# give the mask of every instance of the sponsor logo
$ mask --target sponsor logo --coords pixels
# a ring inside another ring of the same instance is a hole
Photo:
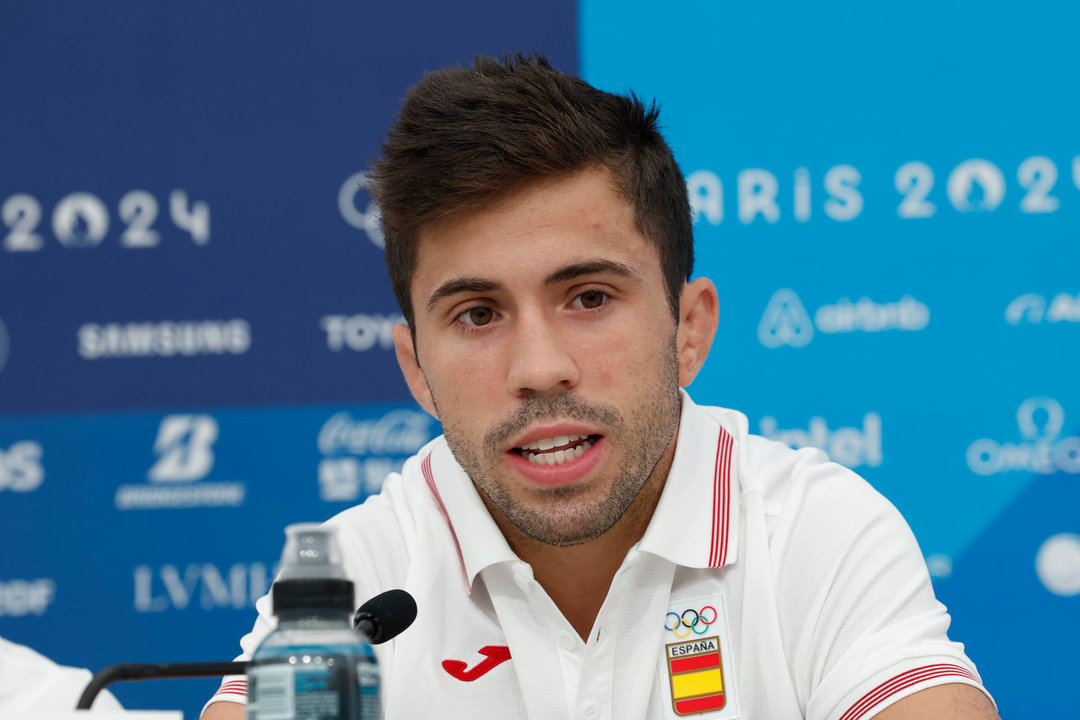
[[[384,350],[394,349],[391,329],[396,325],[405,323],[405,317],[399,313],[385,315],[379,314],[327,315],[320,318],[320,325],[327,335],[327,348],[335,352],[347,348],[354,351],[363,352],[377,347]]]
[[[55,598],[56,590],[56,582],[49,577],[29,580],[16,579],[5,581],[0,581],[0,616],[17,617],[32,615],[40,616],[44,614]]]
[[[824,417],[816,416],[810,418],[808,429],[779,429],[777,420],[771,416],[765,416],[759,421],[760,432],[764,437],[784,443],[794,448],[814,447],[824,450],[832,460],[850,468],[863,466],[878,467],[883,462],[881,418],[877,413],[869,412],[863,416],[862,427],[841,427],[830,430]]]
[[[1037,575],[1048,591],[1056,595],[1067,597],[1080,595],[1080,536],[1072,533],[1059,533],[1048,538],[1040,547],[1036,556],[1035,567]]]
[[[1065,416],[1064,409],[1057,400],[1047,397],[1034,397],[1026,400],[1018,407],[1016,418],[1022,440],[1015,442],[1004,442],[986,438],[976,440],[967,448],[966,459],[969,468],[978,475],[988,476],[1008,472],[1019,471],[1043,474],[1063,473],[1080,474],[1080,436],[1062,436]]]
[[[1019,296],[1011,301],[1005,310],[1005,320],[1012,325],[1049,323],[1072,322],[1080,322],[1080,293],[1073,295],[1066,293],[1060,293],[1056,295],[1048,302],[1045,296],[1033,293],[1029,293]]]
[[[953,562],[950,556],[943,554],[933,554],[925,558],[929,573],[932,578],[947,579],[952,575],[953,569]]]
[[[80,356],[88,360],[146,357],[187,357],[203,355],[242,355],[251,348],[251,327],[243,318],[230,320],[168,321],[152,323],[89,323],[81,325],[77,331],[77,348]]]
[[[223,569],[211,563],[190,563],[184,566],[169,564],[159,566],[141,565],[135,567],[133,573],[134,589],[133,608],[140,613],[155,613],[193,608],[205,610],[249,608],[253,606],[257,600],[268,592],[274,575],[272,566],[259,562],[246,563],[240,562]]]
[[[213,445],[218,438],[219,430],[216,420],[209,415],[169,415],[161,421],[153,452],[160,458],[151,466],[147,474],[148,479],[155,482],[194,481],[204,478],[212,469],[214,462]]]
[[[508,646],[483,646],[478,652],[486,658],[469,668],[466,662],[453,659],[443,660],[442,666],[446,672],[456,679],[465,682],[472,682],[478,679],[499,665],[511,659],[511,655]]]
[[[1,318],[0,320],[0,371],[2,371],[6,363],[9,353],[10,343],[6,328]]]
[[[142,485],[121,485],[115,493],[115,506],[120,510],[230,506],[242,505],[245,495],[245,485],[239,482],[200,482],[211,473],[215,460],[213,446],[219,435],[218,422],[210,415],[180,414],[166,416],[160,423],[154,448],[157,459],[146,473],[150,484]]]
[[[774,348],[786,345],[801,347],[809,343],[813,339],[814,327],[810,317],[803,306],[798,296],[791,289],[780,289],[774,293],[760,321],[758,331],[759,341],[767,347]]]
[[[329,418],[320,431],[317,444],[324,457],[319,465],[318,472],[321,498],[326,501],[354,501],[378,492],[387,474],[400,471],[406,458],[416,453],[435,436],[434,420],[425,412],[409,409],[397,409],[373,419],[355,419],[347,412],[339,412]]]
[[[43,452],[42,446],[38,441],[24,440],[12,444],[6,451],[0,448],[0,491],[7,490],[15,492],[30,492],[36,490],[43,482],[45,475],[42,462]]]
[[[928,325],[930,317],[929,309],[926,305],[909,296],[903,296],[898,302],[876,303],[865,296],[854,303],[844,297],[835,304],[821,306],[815,314],[815,323],[818,330],[825,333],[837,333],[864,332],[873,333],[891,330],[920,331]]]
[[[783,288],[774,292],[758,325],[758,339],[765,347],[776,348],[783,346],[802,347],[811,342],[816,331],[829,334],[863,332],[874,333],[889,331],[920,331],[928,325],[930,318],[929,307],[906,294],[899,301],[878,303],[865,296],[854,302],[847,298],[842,298],[835,303],[819,306],[812,318],[793,289]]]
[[[367,172],[358,172],[347,178],[339,189],[338,198],[338,206],[341,214],[346,223],[353,227],[364,231],[370,242],[380,249],[384,247],[384,237],[380,222],[380,212],[378,207],[366,192],[368,177]],[[363,210],[359,209],[361,205],[365,206]],[[362,199],[367,198],[366,204]]]

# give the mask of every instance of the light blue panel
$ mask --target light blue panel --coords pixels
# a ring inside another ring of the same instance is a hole
[[[718,285],[723,312],[713,353],[692,391],[697,399],[746,411],[753,430],[799,445],[815,443],[865,476],[904,512],[921,542],[942,596],[958,614],[996,600],[1045,618],[1074,618],[1059,630],[1070,642],[1042,640],[1043,625],[1021,625],[1006,654],[997,627],[962,625],[997,696],[1019,709],[1014,648],[1063,662],[1063,673],[1080,671],[1074,650],[1080,622],[1080,542],[1080,509],[1075,491],[1080,465],[1080,391],[1075,366],[1080,343],[1080,135],[1077,131],[1080,8],[1070,3],[870,3],[726,2],[658,3],[585,0],[579,4],[582,73],[594,85],[660,100],[662,123],[688,181],[696,207],[696,274],[711,277]],[[1048,712],[1066,708],[1052,692],[1039,700]],[[987,597],[987,588],[1005,586],[1002,597]]]
[[[984,481],[963,459],[970,443],[985,436],[1012,443],[1022,440],[1014,416],[1025,399],[1049,395],[1067,412],[1080,412],[1080,399],[1065,349],[1080,344],[1075,230],[1080,209],[1073,163],[1079,148],[1071,121],[1080,107],[1077,94],[1063,92],[1080,60],[1069,30],[1080,16],[1074,9],[1047,6],[1007,20],[974,6],[909,5],[899,17],[859,3],[834,4],[828,12],[794,3],[755,4],[691,3],[658,13],[650,3],[582,2],[582,68],[588,80],[608,89],[632,89],[663,102],[663,123],[702,208],[697,227],[698,272],[716,279],[724,305],[717,348],[695,391],[705,399],[745,409],[756,423],[767,414],[782,428],[810,428],[811,417],[822,416],[830,427],[861,427],[868,412],[882,417],[881,455],[889,460],[862,469],[905,510],[930,552],[958,554],[1030,479],[1030,474],[1014,473]],[[778,319],[818,325],[808,345],[767,347],[757,337],[767,309],[780,288],[793,289],[798,312]],[[1059,310],[1010,324],[1005,313],[1013,300],[1030,293]],[[970,517],[938,529],[938,506],[952,507],[963,497]],[[754,201],[752,188],[740,198],[740,179],[751,188],[754,178],[777,185],[774,202]],[[915,478],[933,479],[933,503]]]

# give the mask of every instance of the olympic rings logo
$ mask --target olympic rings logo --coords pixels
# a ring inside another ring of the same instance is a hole
[[[711,606],[705,606],[699,611],[692,609],[685,609],[682,613],[668,612],[665,619],[665,629],[673,632],[676,637],[681,638],[689,637],[691,633],[701,635],[708,631],[709,627],[717,620],[718,614],[715,608]]]

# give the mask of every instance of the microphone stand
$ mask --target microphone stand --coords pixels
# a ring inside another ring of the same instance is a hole
[[[245,674],[248,663],[241,661],[226,662],[156,663],[131,663],[111,665],[95,673],[92,679],[83,692],[76,706],[77,710],[89,709],[93,701],[102,689],[113,682],[122,680],[127,681],[169,678],[208,677]]]
[[[207,677],[245,674],[249,663],[242,661],[227,662],[185,663],[138,663],[118,664],[106,667],[96,673],[80,697],[76,709],[88,709],[99,692],[113,682],[121,680],[142,680],[164,678]],[[388,641],[409,627],[415,619],[417,611],[415,601],[409,593],[400,589],[394,589],[380,594],[364,603],[355,613],[353,622],[356,629],[366,635],[373,645]]]

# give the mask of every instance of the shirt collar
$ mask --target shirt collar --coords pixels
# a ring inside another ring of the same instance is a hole
[[[696,568],[719,567],[735,562],[737,549],[739,501],[735,471],[736,444],[735,437],[739,432],[739,414],[733,412],[723,423],[694,403],[684,391],[680,390],[682,407],[675,455],[659,502],[638,549],[664,558],[678,565]],[[520,562],[489,513],[472,481],[458,463],[444,440],[435,444],[430,454],[420,462],[423,475],[447,518],[460,555],[465,579],[470,591],[477,574],[486,567],[505,562]]]
[[[650,523],[639,545],[639,550],[657,555],[681,566],[696,568],[722,567],[735,562],[737,556],[739,499],[736,465],[738,446],[736,438],[745,436],[745,418],[734,411],[709,412],[695,404],[685,391],[681,391],[682,407],[675,455],[662,494]]]
[[[444,440],[435,444],[433,450],[421,463],[421,468],[427,482],[446,516],[459,551],[466,583],[470,591],[478,573],[489,566],[503,562],[521,562],[508,544],[480,497],[479,492],[464,470],[457,462]]]

